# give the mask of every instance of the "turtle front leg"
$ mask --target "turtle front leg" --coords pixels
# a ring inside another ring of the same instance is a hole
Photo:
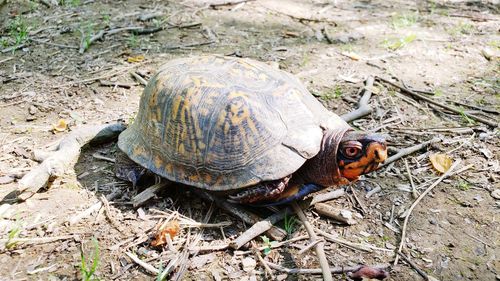
[[[289,176],[282,179],[273,181],[265,182],[245,189],[233,195],[228,195],[228,201],[233,203],[248,204],[252,204],[257,202],[266,201],[272,201],[280,196],[287,186],[291,176]]]

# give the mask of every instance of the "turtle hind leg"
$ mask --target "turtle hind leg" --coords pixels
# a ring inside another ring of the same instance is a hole
[[[234,203],[247,204],[251,204],[263,201],[271,201],[274,199],[279,197],[281,193],[285,190],[291,177],[291,175],[282,179],[273,181],[264,182],[260,184],[243,189],[245,190],[240,191],[234,195],[228,195],[228,201]]]
[[[315,184],[310,183],[306,184],[294,184],[290,186],[276,198],[272,201],[268,201],[261,204],[257,204],[254,206],[264,207],[273,206],[291,203],[293,201],[301,199],[311,193],[324,189],[324,187]]]
[[[120,179],[131,182],[134,188],[135,188],[143,176],[148,173],[146,169],[133,161],[126,154],[120,150],[118,150],[115,156],[116,161],[115,166],[115,176]]]

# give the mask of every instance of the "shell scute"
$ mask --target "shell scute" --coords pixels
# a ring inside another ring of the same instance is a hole
[[[174,181],[212,190],[229,190],[253,185],[261,181],[280,179],[293,173],[308,159],[317,154],[320,149],[324,120],[337,117],[328,111],[290,74],[253,60],[227,57],[208,56],[174,60],[162,66],[156,75],[151,78],[141,99],[138,115],[133,124],[120,135],[118,145],[131,159],[155,173]]]

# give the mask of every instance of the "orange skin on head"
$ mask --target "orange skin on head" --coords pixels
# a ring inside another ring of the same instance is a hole
[[[338,164],[341,175],[346,178],[352,181],[358,179],[359,175],[365,174],[374,170],[378,167],[379,163],[384,162],[387,157],[387,149],[385,145],[377,142],[373,142],[367,147],[364,155],[357,160],[353,162],[345,164],[344,160],[340,160]]]

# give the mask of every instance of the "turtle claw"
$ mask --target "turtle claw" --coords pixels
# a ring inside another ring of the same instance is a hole
[[[232,203],[247,204],[252,204],[257,202],[266,201],[271,201],[276,198],[284,191],[287,186],[291,176],[289,176],[282,179],[274,181],[267,182],[248,188],[237,193],[233,195],[228,195],[227,201]]]

